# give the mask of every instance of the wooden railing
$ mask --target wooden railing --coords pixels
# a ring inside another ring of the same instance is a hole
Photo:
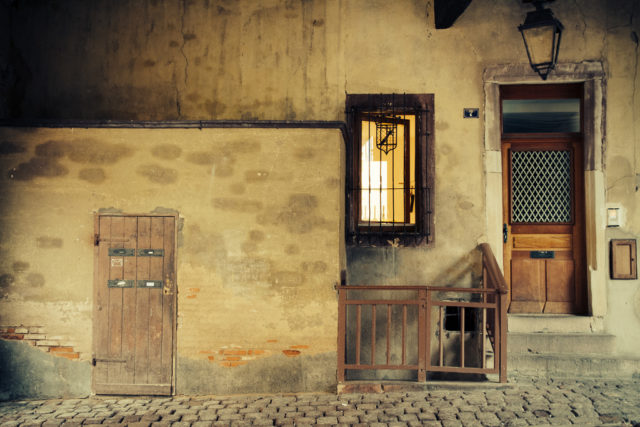
[[[363,371],[392,370],[414,371],[417,381],[426,382],[428,372],[472,374],[499,374],[499,382],[506,382],[506,332],[507,286],[489,246],[484,244],[480,246],[483,260],[483,286],[479,288],[464,288],[421,286],[339,286],[338,381],[342,383],[350,379],[350,372]],[[454,317],[453,322],[447,322],[445,317]],[[493,363],[487,364],[493,353]],[[452,331],[451,324],[459,328]]]

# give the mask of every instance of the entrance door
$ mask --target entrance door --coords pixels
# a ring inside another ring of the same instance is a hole
[[[509,313],[584,313],[586,303],[583,169],[582,106],[582,84],[563,85],[533,85],[505,86],[501,87],[503,132],[502,136],[504,265],[505,277],[510,287],[511,302]]]
[[[94,289],[94,332],[93,387],[96,394],[135,394],[170,395],[172,391],[174,335],[175,327],[175,216],[121,216],[101,215],[96,217],[96,239]]]

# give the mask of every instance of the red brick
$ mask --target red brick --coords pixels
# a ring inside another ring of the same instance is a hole
[[[221,365],[227,367],[235,367],[243,365],[247,363],[246,361],[232,361],[228,362],[222,362]]]
[[[24,338],[24,334],[19,334],[10,333],[1,335],[0,334],[0,338],[7,340],[23,340]]]
[[[226,356],[225,359],[225,361],[238,361],[242,360],[241,357],[237,356]]]
[[[223,354],[226,356],[243,356],[247,355],[247,351],[246,350],[234,349],[227,349],[229,350],[224,350]]]
[[[78,359],[79,357],[79,353],[65,353],[59,352],[57,353],[53,353],[55,356],[62,357],[69,359]]]
[[[298,350],[291,350],[285,349],[287,350],[282,350],[283,354],[288,357],[295,357],[301,354],[302,353]]]
[[[49,348],[50,352],[55,353],[72,353],[73,351],[73,347],[63,346],[54,347],[56,346],[52,347]]]

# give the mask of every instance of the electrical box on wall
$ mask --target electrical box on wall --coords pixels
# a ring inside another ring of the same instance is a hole
[[[611,279],[637,279],[637,256],[636,239],[612,239],[610,243],[610,257]]]

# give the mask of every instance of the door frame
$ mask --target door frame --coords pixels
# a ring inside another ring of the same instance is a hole
[[[171,378],[170,382],[171,388],[170,396],[176,395],[177,344],[177,312],[178,314],[177,297],[178,288],[177,281],[177,259],[178,237],[178,229],[179,213],[127,213],[115,212],[117,213],[94,211],[94,232],[93,236],[94,260],[93,295],[92,324],[92,359],[91,382],[92,393],[95,393],[95,377],[94,373],[95,363],[92,362],[96,357],[96,350],[98,331],[99,325],[95,318],[95,312],[98,302],[99,268],[99,238],[100,217],[107,217],[172,217],[174,221],[173,231],[174,235],[173,260],[172,265],[174,278],[172,300],[174,310],[171,322],[173,340],[171,348],[172,353],[171,357],[172,361],[171,366]]]
[[[603,153],[605,121],[603,102],[606,92],[606,82],[604,68],[600,61],[558,64],[548,78],[546,83],[584,83],[583,99],[584,105],[583,130],[584,144],[583,148],[585,237],[587,294],[587,314],[593,317],[603,317],[607,311],[605,220],[604,214],[605,192],[603,170]],[[484,71],[483,77],[485,108],[485,126],[484,151],[485,173],[485,204],[487,224],[487,241],[491,246],[501,267],[503,267],[503,247],[502,238],[503,202],[502,179],[500,85],[509,84],[540,84],[541,80],[531,69],[528,64],[512,64],[487,67]]]

